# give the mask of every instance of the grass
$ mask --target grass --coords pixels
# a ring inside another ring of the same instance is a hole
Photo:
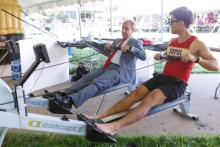
[[[44,133],[40,133],[18,132],[14,132],[10,131],[6,136],[4,141],[3,143],[3,147],[16,147],[20,146],[25,147],[70,147],[68,146],[77,147],[110,147],[108,146],[115,147],[220,147],[220,136],[200,136],[196,137],[178,136],[125,136],[121,136],[117,137],[118,142],[117,144],[101,143],[95,142],[91,142],[85,139],[84,137],[67,135],[63,135]]]

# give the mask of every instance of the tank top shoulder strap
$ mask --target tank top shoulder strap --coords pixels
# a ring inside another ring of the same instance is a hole
[[[185,43],[187,44],[191,44],[196,38],[197,40],[197,37],[193,35],[188,39],[187,39]]]
[[[187,45],[185,46],[190,45],[191,45],[192,42],[196,39],[197,39],[197,37],[193,35],[191,35],[187,40],[181,43],[178,42],[178,37],[176,38],[171,39],[170,43],[168,44],[172,46],[173,45],[181,45],[179,46],[185,45],[183,46]]]

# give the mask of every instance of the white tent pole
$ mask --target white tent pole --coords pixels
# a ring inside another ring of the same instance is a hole
[[[112,37],[112,0],[110,0],[110,27],[111,39]]]
[[[78,3],[78,15],[79,27],[80,35],[80,39],[82,37],[81,30],[81,9],[80,11],[81,4],[81,0],[79,0]]]
[[[161,30],[161,41],[163,41],[163,30],[164,32],[163,25],[163,8],[164,4],[163,6],[163,0],[161,0],[161,20],[160,18],[161,22],[160,20]]]

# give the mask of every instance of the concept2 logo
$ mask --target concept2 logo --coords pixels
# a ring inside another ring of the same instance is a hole
[[[86,127],[83,125],[67,125],[59,123],[45,122],[31,120],[28,122],[28,126],[30,127],[42,129],[56,130],[65,131],[72,132],[76,132],[81,133],[83,130],[84,132]]]

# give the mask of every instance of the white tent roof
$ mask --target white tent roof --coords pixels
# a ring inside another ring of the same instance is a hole
[[[116,7],[117,9],[113,15],[133,16],[143,14],[151,14],[155,13],[160,14],[162,9],[164,13],[168,13],[174,9],[181,6],[185,6],[192,10],[193,11],[204,11],[211,10],[220,9],[220,0],[150,0],[152,1],[144,0],[133,0],[135,1],[129,0],[112,0],[112,4],[114,9]],[[163,5],[160,4],[162,3]]]
[[[58,6],[69,5],[78,3],[83,4],[90,2],[100,1],[104,1],[102,0],[19,0],[19,4],[25,9],[34,11],[35,10],[39,10],[43,8],[50,8],[54,6]]]
[[[151,13],[160,12],[161,10],[161,2],[163,1],[163,10],[164,12],[168,12],[177,7],[185,5],[186,6],[195,11],[215,9],[219,9],[219,7],[220,1],[218,0],[193,0],[152,0],[154,1],[140,0],[131,1],[125,0],[112,0],[112,4],[116,6],[116,7],[120,7],[122,6],[124,10],[128,13]],[[60,6],[74,4],[78,3],[83,4],[90,2],[101,1],[107,1],[105,0],[19,0],[19,4],[25,9],[32,10],[39,10],[43,8],[50,8],[54,6]]]

